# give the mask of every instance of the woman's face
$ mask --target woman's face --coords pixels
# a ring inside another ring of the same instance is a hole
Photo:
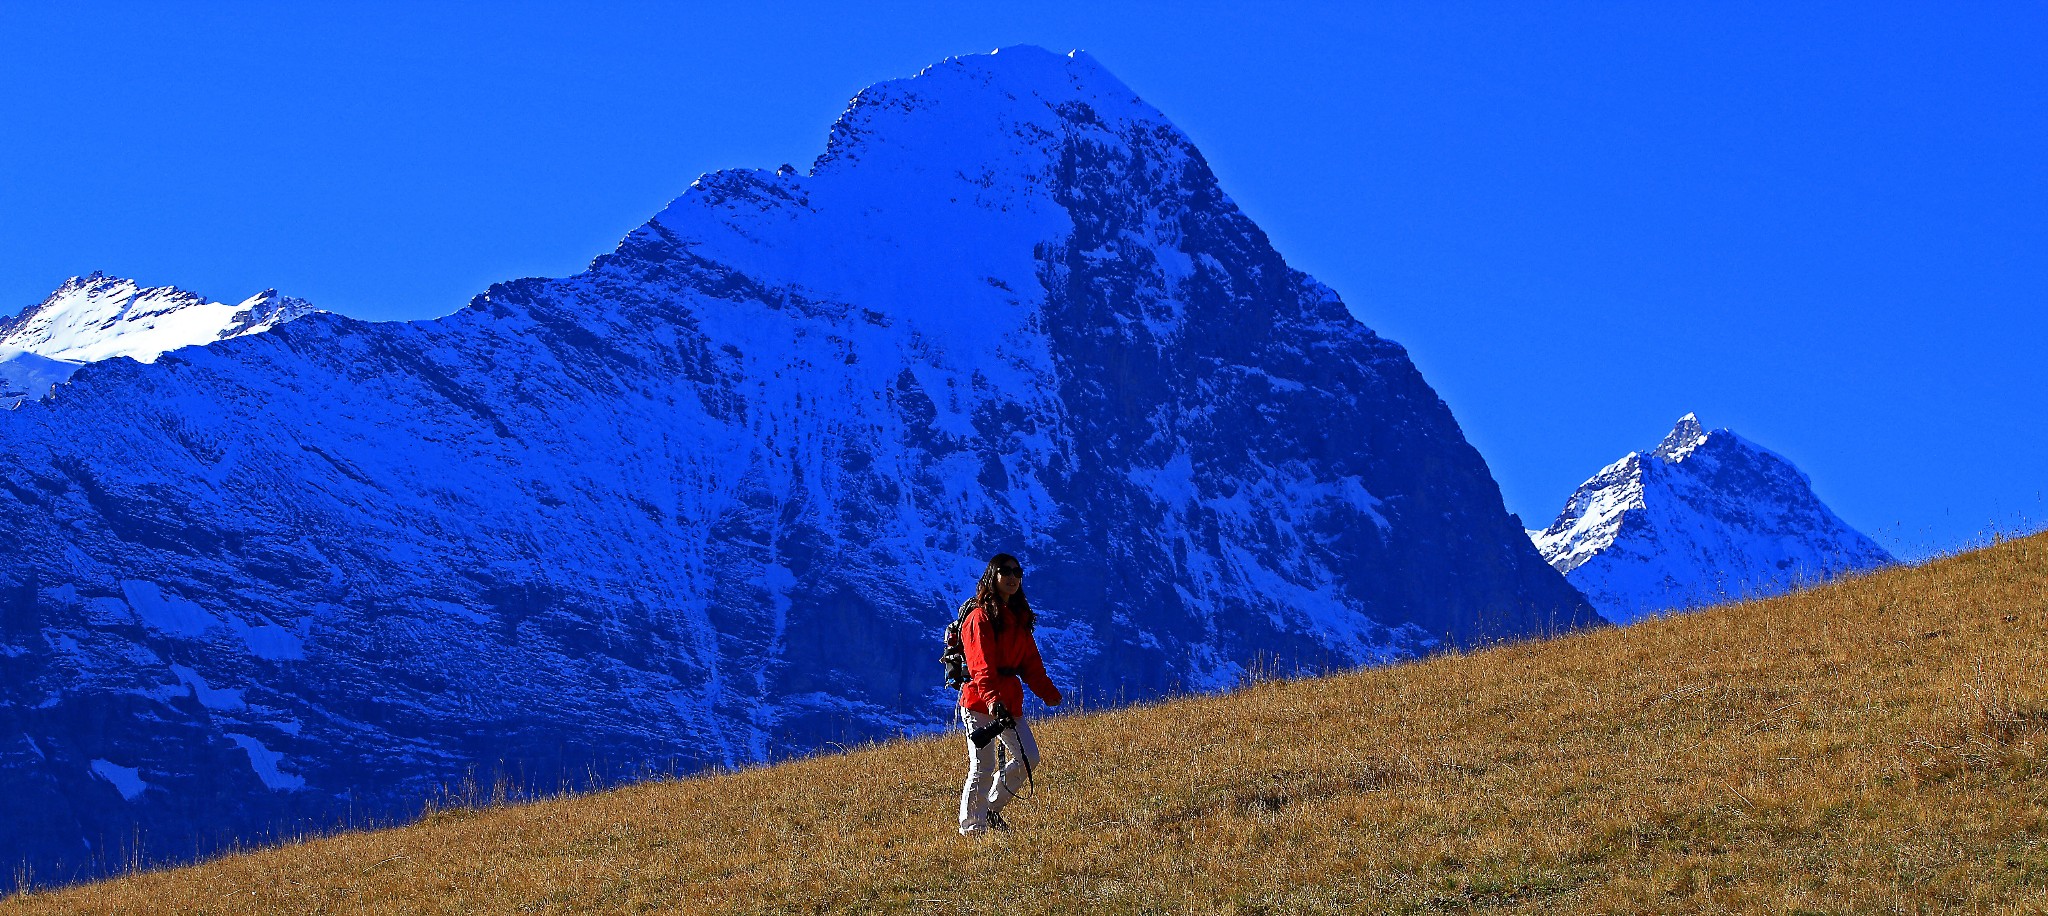
[[[1014,565],[1001,565],[996,568],[996,585],[1001,595],[1006,599],[1014,596],[1021,588],[1022,571],[1020,566]]]

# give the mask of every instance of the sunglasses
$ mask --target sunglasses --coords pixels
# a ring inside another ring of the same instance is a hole
[[[1020,578],[1023,570],[1019,567],[999,567],[995,571],[999,577],[1010,578]]]

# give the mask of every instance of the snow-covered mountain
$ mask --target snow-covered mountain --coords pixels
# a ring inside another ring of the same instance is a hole
[[[67,377],[80,365],[122,355],[149,364],[168,351],[263,331],[316,311],[309,303],[267,290],[236,304],[220,303],[174,287],[141,287],[132,280],[95,273],[69,279],[41,303],[11,318],[0,318],[0,409],[26,398],[39,397]]]
[[[1872,540],[1844,523],[1815,496],[1808,477],[1785,459],[1725,429],[1704,431],[1694,414],[1686,414],[1656,448],[1646,454],[1631,452],[1581,485],[1548,529],[1528,533],[1546,559],[1580,589],[1607,620],[1624,624],[1646,614],[1779,593],[1844,573],[1893,563],[1893,558]]]
[[[1015,48],[948,61],[856,95],[812,168],[710,173],[581,275],[501,283],[441,320],[375,324],[324,313],[143,364],[118,359],[89,365],[51,397],[0,415],[0,691],[0,859],[36,861],[40,874],[123,857],[139,825],[144,857],[186,855],[215,841],[348,816],[404,816],[439,785],[471,777],[549,789],[652,767],[754,763],[850,740],[940,728],[947,719],[937,636],[993,552],[1022,556],[1049,666],[1069,696],[1097,705],[1236,683],[1253,664],[1312,669],[1386,662],[1450,646],[1599,622],[1521,533],[1483,462],[1401,347],[1359,324],[1330,289],[1290,267],[1227,196],[1188,137],[1087,56]]]

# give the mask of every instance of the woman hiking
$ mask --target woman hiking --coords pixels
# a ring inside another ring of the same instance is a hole
[[[1015,725],[1001,731],[1000,738],[1008,752],[1009,762],[997,773],[995,744],[992,740],[978,747],[969,738],[969,767],[960,802],[958,831],[966,837],[1009,828],[1000,815],[1040,759],[1029,724],[1023,717],[1023,683],[1051,707],[1061,704],[1061,693],[1048,678],[1033,636],[1034,615],[1022,588],[1022,567],[1016,557],[1005,553],[994,556],[987,564],[961,622],[961,643],[968,673],[958,704],[960,722],[969,733],[1009,717]]]

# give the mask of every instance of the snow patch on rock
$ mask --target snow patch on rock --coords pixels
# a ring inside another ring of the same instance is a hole
[[[99,758],[91,760],[90,767],[91,772],[114,787],[121,795],[124,800],[133,801],[153,786],[141,779],[139,768],[122,766],[106,759]]]
[[[303,777],[283,771],[280,767],[285,755],[270,749],[260,740],[247,735],[229,732],[224,734],[247,754],[252,769],[262,783],[268,788],[275,791],[297,791],[305,788],[306,782]]]

